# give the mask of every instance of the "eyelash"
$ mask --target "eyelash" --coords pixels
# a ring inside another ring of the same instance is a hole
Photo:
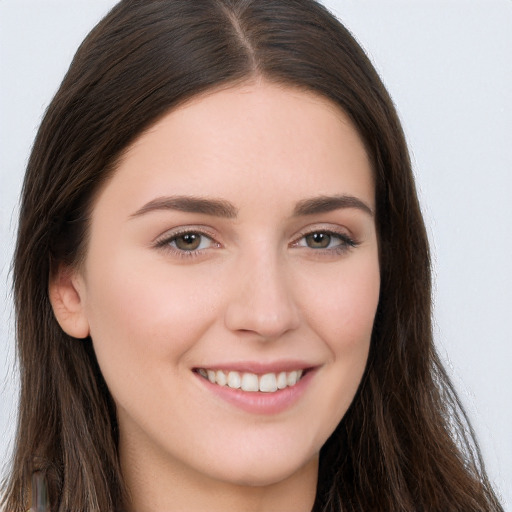
[[[292,247],[301,247],[325,254],[336,255],[340,255],[358,246],[358,242],[346,234],[331,230],[325,229],[317,229],[300,234],[302,235],[289,245]],[[214,247],[220,247],[219,243],[215,241],[211,235],[199,229],[185,229],[185,230],[172,233],[170,236],[165,236],[155,242],[155,247],[169,251],[181,258],[192,258],[200,256],[206,250],[210,248],[187,250],[174,247],[171,244],[176,242],[177,239],[190,235],[196,235],[200,237],[209,239],[211,243]],[[338,239],[340,243],[334,247],[320,248],[314,248],[298,244],[307,237],[316,234],[326,235],[332,238]]]
[[[212,244],[217,247],[221,246],[215,241],[211,235],[199,229],[184,229],[184,230],[176,232],[157,240],[155,243],[155,247],[168,251],[181,258],[192,258],[200,256],[206,249],[185,250],[174,247],[171,244],[180,238],[189,235],[197,235],[203,238],[209,239]]]
[[[345,233],[341,233],[337,231],[326,229],[316,229],[302,233],[296,241],[291,244],[294,247],[303,247],[319,253],[333,255],[340,255],[345,253],[358,246],[360,244],[356,240],[349,236]],[[336,238],[340,243],[334,247],[328,248],[315,248],[299,245],[299,243],[307,237],[313,235],[326,235],[332,238]]]

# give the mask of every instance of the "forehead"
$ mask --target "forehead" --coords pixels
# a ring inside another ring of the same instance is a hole
[[[124,154],[116,171],[99,196],[117,196],[116,201],[119,206],[125,201],[149,201],[160,195],[194,194],[200,196],[227,197],[234,202],[253,201],[296,201],[307,196],[317,195],[348,194],[360,196],[373,206],[374,198],[372,171],[362,140],[344,112],[328,99],[308,91],[263,82],[233,86],[200,95],[168,113],[136,140]]]

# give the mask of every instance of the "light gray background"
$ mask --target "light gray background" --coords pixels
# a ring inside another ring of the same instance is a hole
[[[512,340],[510,329],[512,310],[512,5],[512,0],[324,0],[355,35],[371,57],[396,102],[411,149],[423,210],[428,224],[435,264],[435,314],[437,343],[475,427],[491,478],[502,496],[507,510],[512,510],[512,379],[510,371]],[[0,464],[6,462],[13,437],[17,389],[14,366],[14,342],[9,270],[16,225],[17,200],[30,147],[44,111],[55,92],[80,41],[116,1],[112,0],[0,0]]]

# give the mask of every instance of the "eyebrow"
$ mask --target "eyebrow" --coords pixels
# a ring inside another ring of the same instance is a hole
[[[303,200],[298,202],[294,210],[294,216],[305,216],[329,212],[340,209],[353,208],[363,211],[373,217],[374,213],[371,207],[361,200],[354,196],[348,195],[335,195],[333,196],[321,196]]]
[[[156,198],[147,203],[130,216],[132,218],[141,216],[150,212],[165,210],[171,210],[189,213],[196,213],[231,219],[236,218],[238,214],[238,209],[231,203],[225,200],[190,196],[169,196]],[[374,212],[366,203],[354,196],[348,195],[339,195],[329,196],[325,195],[299,201],[296,205],[293,212],[293,217],[307,216],[334,211],[339,209],[354,208],[373,216]]]
[[[238,213],[237,208],[229,202],[224,200],[189,196],[172,196],[168,197],[161,197],[154,199],[147,203],[134,213],[130,217],[137,217],[153,211],[166,210],[172,210],[190,213],[197,213],[219,217],[228,218],[235,218]]]

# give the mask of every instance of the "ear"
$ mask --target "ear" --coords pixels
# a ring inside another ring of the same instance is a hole
[[[76,338],[85,338],[89,336],[90,332],[89,325],[84,306],[85,288],[82,276],[75,270],[63,265],[59,265],[59,267],[50,278],[49,287],[49,296],[56,319],[63,330],[69,335]]]

